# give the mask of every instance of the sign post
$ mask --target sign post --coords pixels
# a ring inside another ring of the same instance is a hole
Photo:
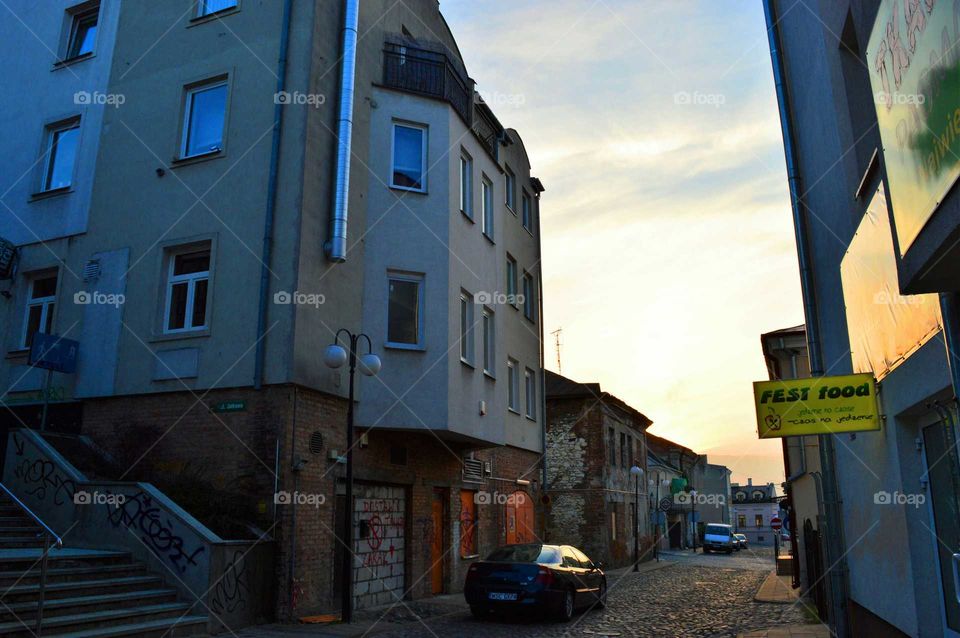
[[[54,335],[37,332],[33,335],[28,362],[30,366],[46,370],[45,380],[43,388],[43,405],[40,428],[41,432],[45,432],[47,424],[53,371],[69,374],[76,372],[77,359],[79,348],[79,342]]]

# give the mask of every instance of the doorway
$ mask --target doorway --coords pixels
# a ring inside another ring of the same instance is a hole
[[[957,448],[957,429],[954,424],[941,421],[922,430],[930,505],[935,535],[934,541],[938,555],[945,629],[945,636],[960,637],[960,560],[960,459]]]

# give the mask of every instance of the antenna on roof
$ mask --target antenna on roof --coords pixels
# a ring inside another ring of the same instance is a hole
[[[557,358],[558,374],[562,374],[561,351],[562,342],[561,341],[561,337],[563,329],[561,327],[556,330],[550,333],[555,336],[555,346]]]

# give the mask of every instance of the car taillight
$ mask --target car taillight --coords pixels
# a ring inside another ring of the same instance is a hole
[[[478,567],[475,563],[469,567],[466,577],[466,580],[469,581],[476,578],[478,571]]]
[[[536,582],[546,587],[548,587],[552,585],[554,581],[554,575],[552,571],[541,567],[538,571],[535,582]]]

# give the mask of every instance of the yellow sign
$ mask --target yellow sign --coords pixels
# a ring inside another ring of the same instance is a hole
[[[754,387],[759,439],[804,435],[810,435],[879,430],[881,426],[876,381],[871,373],[843,376],[811,378],[792,380],[755,382]]]

